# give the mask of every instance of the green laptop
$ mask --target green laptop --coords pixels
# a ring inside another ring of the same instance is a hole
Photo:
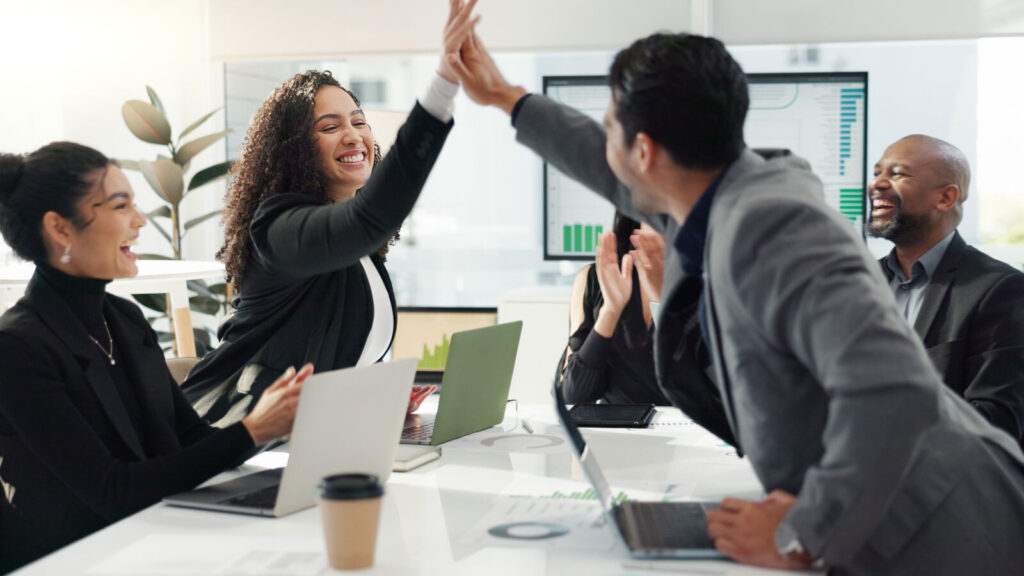
[[[521,320],[482,328],[457,332],[452,335],[440,391],[438,410],[434,416],[413,414],[406,417],[401,443],[406,444],[437,445],[499,424],[503,420],[522,328]]]

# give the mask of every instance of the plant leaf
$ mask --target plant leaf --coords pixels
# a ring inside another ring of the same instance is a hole
[[[213,298],[216,296],[209,290],[204,282],[200,280],[188,280],[186,283],[188,289],[193,291],[202,296]]]
[[[178,149],[175,160],[179,163],[183,165],[187,163],[198,154],[217,141],[223,138],[233,130],[227,129],[192,140],[182,145]]]
[[[221,282],[216,284],[210,285],[208,287],[209,291],[214,294],[221,296],[226,296],[226,287],[227,287],[226,283]]]
[[[167,332],[161,331],[157,331],[158,341],[162,343],[171,342],[175,340],[174,334]],[[169,348],[164,351],[169,349]]]
[[[197,357],[201,358],[212,349],[210,331],[206,329],[193,328],[194,341],[196,345],[196,349]]]
[[[134,160],[117,159],[116,161],[119,166],[124,170],[128,170],[139,171],[140,169],[138,161]]]
[[[165,145],[171,143],[171,129],[169,123],[161,112],[151,104],[140,100],[127,100],[122,107],[122,116],[129,130],[138,138],[146,142]]]
[[[188,221],[183,225],[183,229],[187,231],[196,226],[210,219],[221,215],[223,211],[221,208],[221,210],[217,210],[196,218],[194,218]]]
[[[217,112],[222,108],[218,107],[200,118],[191,124],[182,131],[178,138],[179,142],[186,136],[196,129]]]
[[[191,310],[197,312],[210,315],[215,315],[220,309],[221,304],[219,300],[205,296],[191,296],[189,300]]]
[[[139,162],[141,171],[149,184],[160,197],[175,207],[180,203],[184,187],[182,170],[180,166],[171,160],[162,159],[152,162],[143,160]]]
[[[173,242],[171,237],[169,233],[165,230],[163,226],[156,221],[151,219],[150,222],[155,229],[173,246]]]
[[[226,176],[233,166],[234,160],[229,160],[206,168],[196,173],[191,179],[188,186],[187,191],[189,191]]]
[[[151,218],[158,217],[171,218],[171,212],[170,207],[166,205],[163,205],[145,214],[148,219],[153,219]]]
[[[167,309],[166,302],[166,295],[162,294],[133,294],[132,296],[138,303],[147,308],[166,316]]]
[[[138,254],[138,258],[142,260],[174,260],[173,258],[165,255],[152,253],[145,253],[141,254]]]
[[[147,84],[146,88],[148,96],[152,105],[166,118],[166,112],[162,102],[153,88],[148,85]]]

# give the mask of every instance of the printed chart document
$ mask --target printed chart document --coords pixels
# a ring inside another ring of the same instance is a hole
[[[148,536],[91,567],[87,574],[99,574],[145,576],[195,575],[215,576],[316,576],[326,571],[327,561],[321,540],[300,543],[271,538],[240,537],[227,535],[213,539],[206,535],[180,535],[176,536]]]

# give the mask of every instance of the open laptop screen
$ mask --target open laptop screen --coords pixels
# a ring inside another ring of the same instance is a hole
[[[397,326],[392,351],[392,358],[418,357],[417,380],[440,382],[447,360],[451,336],[455,332],[491,326],[497,324],[497,308],[479,308],[399,307],[397,314]]]

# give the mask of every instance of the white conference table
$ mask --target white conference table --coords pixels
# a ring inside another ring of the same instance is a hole
[[[442,458],[408,473],[393,473],[386,486],[374,567],[360,573],[375,574],[472,575],[547,575],[582,574],[590,576],[636,574],[744,575],[774,573],[725,561],[634,561],[606,524],[562,432],[555,419],[553,407],[521,406],[517,417],[511,407],[502,425],[444,444]],[[315,507],[277,519],[190,510],[158,504],[21,569],[17,576],[52,575],[287,575],[291,576],[335,574],[326,564],[319,514]],[[747,461],[673,409],[661,409],[651,428],[640,430],[583,429],[615,492],[640,499],[719,499],[726,496],[761,498],[759,485]],[[267,452],[243,466],[244,472],[281,464],[287,455]],[[521,421],[526,419],[534,433],[527,433]]]

